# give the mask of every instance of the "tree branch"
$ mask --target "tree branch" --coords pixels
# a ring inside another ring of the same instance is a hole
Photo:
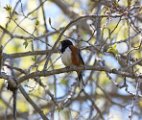
[[[33,72],[29,74],[18,79],[17,82],[19,84],[28,79],[32,79],[32,78],[44,76],[48,76],[52,75],[57,74],[68,72],[74,71],[87,70],[103,71],[109,73],[111,73],[119,75],[124,77],[137,78],[142,78],[142,75],[140,74],[125,72],[119,70],[107,68],[108,67],[94,66],[84,66],[78,67],[74,66],[70,66],[70,68],[66,68],[68,67],[59,69],[48,71],[47,70],[41,71]]]

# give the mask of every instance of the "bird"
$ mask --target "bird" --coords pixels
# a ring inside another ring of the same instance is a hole
[[[83,66],[84,64],[84,62],[80,52],[80,49],[73,45],[72,41],[71,41],[67,39],[66,39],[62,41],[61,42],[61,50],[60,48],[61,54],[61,59],[64,65],[68,67],[69,66],[73,66],[71,65],[78,66]],[[79,84],[80,82],[83,86],[84,84],[83,82],[82,71],[76,71],[78,75],[79,80]]]

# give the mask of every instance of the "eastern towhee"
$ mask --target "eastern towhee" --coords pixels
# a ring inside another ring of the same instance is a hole
[[[70,65],[80,66],[84,65],[84,62],[81,56],[80,51],[77,47],[73,45],[73,43],[69,40],[63,40],[61,43],[61,53],[62,53],[61,57],[62,61],[65,66],[72,66]],[[82,71],[76,71],[78,75],[79,81],[81,83],[83,83],[82,75]]]

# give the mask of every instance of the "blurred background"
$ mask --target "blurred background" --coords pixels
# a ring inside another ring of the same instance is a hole
[[[21,89],[17,91],[17,120],[37,120],[44,119],[43,114],[50,120],[133,120],[142,120],[142,90],[141,77],[127,77],[131,75],[140,75],[142,71],[141,66],[142,57],[141,50],[142,36],[141,32],[142,28],[142,0],[0,0],[0,43],[3,47],[3,59],[1,71],[17,80],[33,72],[44,71],[42,70],[52,71],[65,67],[60,59],[61,55],[58,48],[60,47],[60,41],[66,39],[70,39],[81,50],[81,54],[85,63],[85,66],[90,65],[102,69],[100,70],[84,70],[83,75],[83,79],[85,83],[84,92],[80,92],[80,88],[76,84],[78,80],[76,72],[68,72],[57,74],[46,76],[36,77],[25,80],[19,85],[31,100],[27,99]],[[7,80],[3,78],[0,81],[0,120],[13,120],[13,93],[9,90],[7,90]],[[61,39],[62,40],[57,41],[59,36],[69,23],[70,25],[63,34]],[[119,71],[121,72],[120,74],[114,74],[108,72],[107,69]],[[58,42],[54,50],[53,47],[56,42]],[[32,104],[32,102],[37,105],[38,109]],[[122,71],[123,72],[128,74],[121,75]],[[48,55],[51,51],[51,56]],[[42,112],[44,113],[40,113],[39,108]]]

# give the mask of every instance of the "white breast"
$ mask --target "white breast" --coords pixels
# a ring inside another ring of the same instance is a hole
[[[61,57],[62,61],[65,66],[69,66],[72,65],[71,52],[70,48],[68,46],[62,54]]]

